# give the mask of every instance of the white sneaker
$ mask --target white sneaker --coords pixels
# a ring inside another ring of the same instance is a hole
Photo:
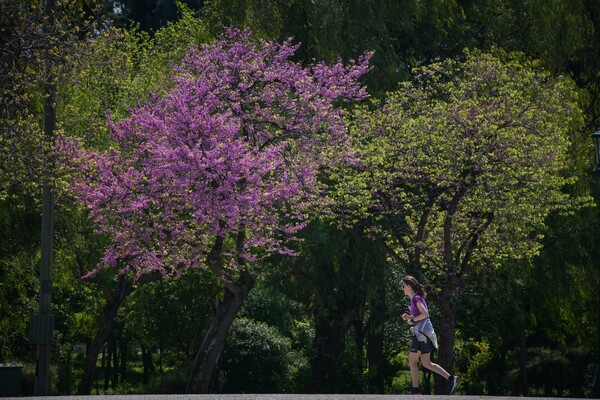
[[[459,377],[455,375],[451,378],[451,384],[452,384],[450,392],[450,395],[454,394],[458,386],[459,381]]]

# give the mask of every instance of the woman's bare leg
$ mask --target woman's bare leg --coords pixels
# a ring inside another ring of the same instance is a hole
[[[414,388],[418,388],[419,386],[419,373],[418,362],[420,355],[421,357],[421,353],[420,351],[418,352],[410,352],[409,355],[409,364],[412,384],[413,389]]]
[[[421,353],[420,356],[421,362],[424,368],[426,368],[438,374],[447,380],[450,376],[450,374],[444,369],[439,365],[431,362],[430,357],[430,353]],[[411,370],[411,377],[412,375],[412,368]],[[418,376],[417,374],[417,378],[418,380]]]

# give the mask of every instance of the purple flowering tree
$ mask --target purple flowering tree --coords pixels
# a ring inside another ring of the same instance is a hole
[[[274,253],[293,254],[290,244],[306,222],[310,211],[322,203],[321,189],[317,178],[318,170],[350,155],[342,109],[336,105],[363,99],[368,95],[357,79],[367,72],[369,54],[349,64],[303,66],[290,60],[298,47],[289,40],[283,43],[253,40],[250,33],[230,29],[216,42],[191,49],[175,69],[174,87],[164,98],[153,97],[149,103],[132,109],[129,119],[117,122],[109,121],[112,134],[112,146],[103,150],[87,150],[79,143],[64,139],[61,150],[77,170],[71,188],[79,203],[87,208],[98,231],[111,239],[102,260],[90,276],[107,267],[140,278],[148,274],[179,276],[188,268],[207,268],[222,281],[224,292],[212,324],[197,354],[187,392],[206,393],[230,326],[256,280],[261,258]]]

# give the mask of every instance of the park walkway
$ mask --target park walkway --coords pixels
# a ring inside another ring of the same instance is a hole
[[[477,396],[464,396],[460,395],[448,396],[406,395],[376,395],[354,394],[212,394],[210,395],[115,395],[93,396],[56,396],[47,398],[41,397],[28,397],[27,400],[412,400],[426,399],[445,400],[478,400],[482,399],[505,400],[545,400],[550,398],[538,397],[533,398],[521,397],[499,397]],[[24,399],[23,397],[2,397],[0,400],[11,399],[11,400]],[[562,400],[566,398],[560,398]]]

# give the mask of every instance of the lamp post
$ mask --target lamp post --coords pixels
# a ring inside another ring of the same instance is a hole
[[[592,383],[592,389],[591,398],[600,398],[600,276],[599,277],[599,282],[598,295],[599,301],[598,314],[598,339],[596,359],[596,365]],[[600,179],[600,129],[591,135],[595,145],[595,155],[596,167],[592,174],[596,177]],[[600,253],[600,250],[597,252]]]
[[[51,314],[52,290],[52,273],[54,249],[54,196],[51,176],[53,172],[53,156],[50,151],[46,150],[44,157],[46,163],[43,168],[43,185],[41,241],[40,285],[39,314],[31,317],[29,330],[30,342],[37,346],[36,370],[34,385],[34,395],[39,396],[50,396],[50,365],[51,347],[53,339],[54,318]],[[53,62],[48,62],[44,76],[44,90],[45,94],[44,107],[44,139],[48,149],[53,145],[56,133],[56,86]],[[47,18],[47,24],[44,28],[44,33],[55,29],[55,22],[56,0],[44,0],[44,14]],[[46,53],[47,60],[52,60],[52,56]]]

